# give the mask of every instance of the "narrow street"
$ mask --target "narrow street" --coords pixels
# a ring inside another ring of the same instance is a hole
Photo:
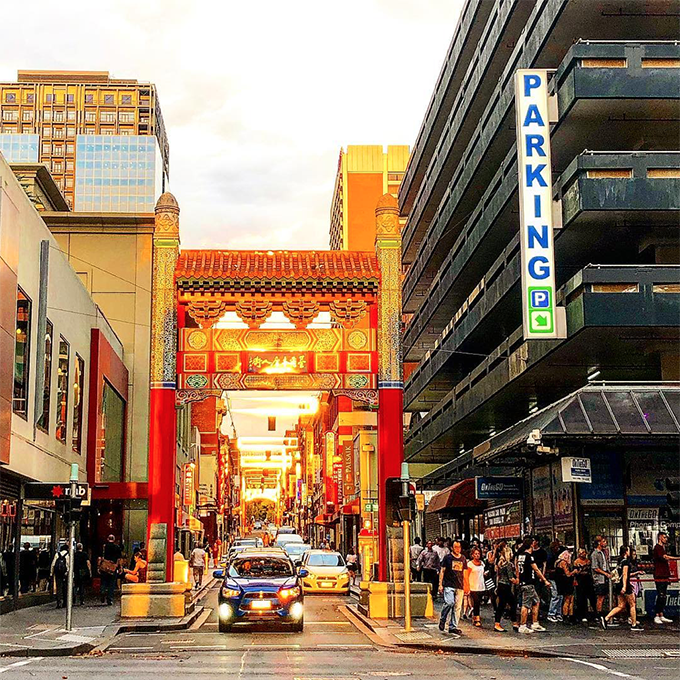
[[[280,680],[363,680],[397,678],[438,679],[442,677],[469,678],[473,673],[476,678],[495,680],[520,677],[529,679],[558,678],[595,679],[608,677],[663,680],[676,677],[677,663],[675,659],[637,660],[602,659],[590,660],[568,658],[552,659],[505,657],[493,654],[451,654],[399,650],[382,646],[359,630],[343,612],[345,605],[354,599],[341,596],[308,596],[305,601],[306,612],[305,629],[301,634],[250,626],[239,627],[227,635],[217,632],[216,608],[218,586],[216,582],[202,601],[207,610],[190,630],[167,633],[130,633],[117,636],[106,652],[77,657],[13,659],[0,658],[0,672],[8,678],[51,680],[96,678],[100,680],[118,679],[122,676],[140,678],[163,678],[179,675],[195,678],[219,677],[242,680],[273,678]]]

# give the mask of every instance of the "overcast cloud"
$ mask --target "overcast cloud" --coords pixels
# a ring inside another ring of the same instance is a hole
[[[0,79],[14,81],[18,69],[108,70],[114,76],[156,83],[170,142],[171,188],[181,206],[182,246],[240,248],[328,248],[330,204],[339,149],[348,144],[413,144],[464,0],[252,0],[236,1],[143,0],[36,0],[26,3],[6,3],[3,8]]]

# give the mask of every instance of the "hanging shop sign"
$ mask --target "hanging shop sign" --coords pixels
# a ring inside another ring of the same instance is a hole
[[[484,511],[484,538],[488,540],[495,540],[501,538],[513,538],[521,536],[521,512],[520,501],[514,501],[514,502],[494,507]]]
[[[565,457],[561,459],[562,477],[562,482],[569,482],[592,483],[592,479],[591,462],[590,458],[574,457]]]
[[[475,496],[477,500],[502,500],[521,499],[523,495],[523,479],[520,477],[478,477],[475,477]]]
[[[548,71],[540,69],[519,69],[515,75],[515,98],[518,164],[522,282],[523,331],[525,339],[557,338],[555,318],[555,286],[554,267],[550,133],[548,110]]]
[[[195,490],[194,486],[195,478],[194,472],[195,466],[191,463],[183,465],[183,505],[189,507],[194,505]]]
[[[651,523],[656,523],[659,519],[659,508],[637,508],[629,507],[627,510],[627,518],[630,522]]]
[[[342,444],[343,481],[343,496],[347,498],[355,494],[355,477],[354,454],[354,449],[353,442],[349,441]]]

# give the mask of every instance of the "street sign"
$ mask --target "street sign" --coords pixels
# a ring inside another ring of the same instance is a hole
[[[419,512],[423,512],[425,509],[425,494],[421,493],[416,493],[415,496],[416,508]]]
[[[555,287],[554,268],[550,131],[548,111],[548,72],[543,69],[519,69],[515,75],[515,97],[519,190],[523,332],[525,339],[558,338],[555,314]]]
[[[477,500],[496,500],[501,499],[505,500],[520,499],[523,497],[523,479],[520,477],[475,477],[475,496]]]
[[[565,457],[561,458],[562,477],[563,482],[569,482],[592,483],[591,462],[590,458],[574,457]]]
[[[70,482],[63,483],[60,482],[56,483],[26,483],[24,486],[24,499],[29,500],[44,500],[63,501],[70,500]],[[76,490],[74,501],[79,502],[88,499],[89,488],[89,484],[77,482],[75,486]]]

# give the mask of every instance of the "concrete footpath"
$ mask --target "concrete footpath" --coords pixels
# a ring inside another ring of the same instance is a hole
[[[201,589],[193,592],[194,610],[184,618],[121,620],[119,595],[111,607],[100,603],[97,596],[93,595],[84,606],[75,605],[73,609],[73,629],[69,633],[65,629],[66,608],[57,609],[54,603],[26,608],[0,616],[0,656],[28,657],[37,656],[67,656],[94,652],[107,646],[116,635],[127,632],[156,632],[185,630],[199,618],[204,610],[200,603],[215,581],[210,577]]]
[[[461,636],[441,632],[438,628],[438,613],[442,604],[436,603],[437,619],[413,619],[411,632],[404,631],[404,620],[373,620],[363,615],[355,604],[348,605],[347,610],[350,616],[359,627],[370,631],[372,639],[379,644],[394,648],[442,652],[547,658],[562,657],[591,658],[659,658],[680,656],[680,628],[677,622],[660,627],[647,620],[643,620],[644,632],[631,632],[627,624],[605,631],[591,623],[571,626],[541,622],[547,628],[545,632],[523,635],[513,632],[509,620],[502,621],[508,632],[500,633],[493,631],[493,618],[490,606],[482,607],[482,628],[476,628],[468,621],[461,622]]]

